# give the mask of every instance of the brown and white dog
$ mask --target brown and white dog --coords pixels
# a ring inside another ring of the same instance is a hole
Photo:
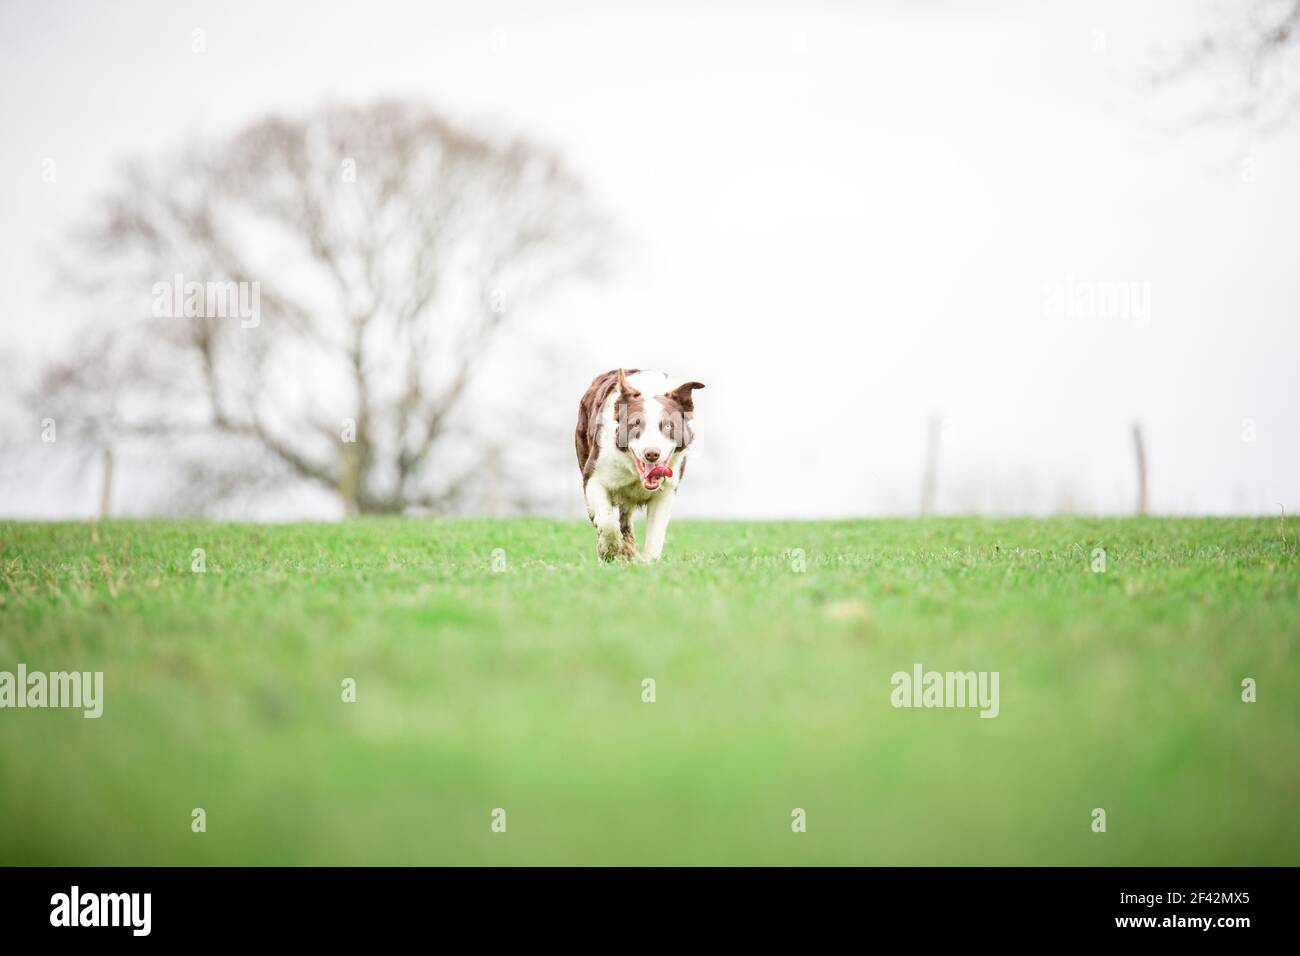
[[[685,470],[687,451],[694,436],[691,424],[694,414],[692,391],[704,387],[700,382],[675,380],[661,372],[615,369],[596,377],[580,402],[575,441],[589,517],[597,530],[597,554],[606,562],[619,557],[652,561],[661,557],[676,490]],[[645,552],[638,556],[632,524],[634,510],[646,506]]]

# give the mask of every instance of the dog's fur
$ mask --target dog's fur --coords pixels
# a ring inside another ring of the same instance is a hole
[[[597,554],[606,561],[619,557],[652,561],[661,557],[674,498],[685,471],[688,448],[694,437],[694,407],[692,391],[704,387],[700,382],[674,380],[662,372],[615,369],[596,377],[580,401],[575,442],[589,516],[597,531]],[[633,511],[643,506],[647,508],[644,553],[638,554],[632,527]],[[647,474],[658,464],[672,468],[672,476],[648,481]]]

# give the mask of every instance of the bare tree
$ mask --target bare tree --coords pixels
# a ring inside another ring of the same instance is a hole
[[[1211,125],[1235,122],[1252,122],[1265,131],[1288,124],[1300,113],[1300,88],[1296,87],[1297,65],[1294,57],[1300,49],[1300,0],[1255,0],[1246,4],[1230,4],[1219,23],[1176,52],[1150,74],[1152,82],[1159,90],[1181,90],[1199,82],[1205,87],[1197,93],[1197,100],[1210,99],[1210,105],[1198,107],[1184,119],[1188,125]]]
[[[386,100],[366,108],[330,108],[299,121],[269,117],[213,148],[196,147],[160,164],[131,163],[88,223],[74,235],[65,273],[102,315],[80,344],[44,371],[35,391],[42,409],[54,409],[82,440],[106,449],[127,441],[156,448],[195,495],[218,496],[258,481],[300,480],[332,490],[350,513],[398,512],[413,507],[442,509],[458,501],[482,453],[497,454],[496,445],[479,440],[479,423],[465,408],[488,351],[519,310],[558,282],[596,268],[607,231],[583,187],[550,152],[521,140],[497,141],[459,129],[420,105]]]

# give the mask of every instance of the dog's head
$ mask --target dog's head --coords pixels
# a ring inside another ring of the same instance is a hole
[[[645,489],[651,491],[657,490],[664,480],[661,474],[650,477],[658,466],[668,467],[674,453],[687,447],[694,437],[691,425],[694,415],[693,390],[705,388],[701,382],[689,381],[673,386],[670,379],[656,373],[645,373],[635,376],[636,385],[620,370],[615,415],[618,426],[616,445],[631,456]],[[662,393],[652,393],[651,388],[665,388]]]

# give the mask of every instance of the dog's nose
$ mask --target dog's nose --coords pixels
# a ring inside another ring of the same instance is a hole
[[[647,449],[644,453],[644,457],[647,462],[653,463],[659,460],[660,453],[657,449]]]

